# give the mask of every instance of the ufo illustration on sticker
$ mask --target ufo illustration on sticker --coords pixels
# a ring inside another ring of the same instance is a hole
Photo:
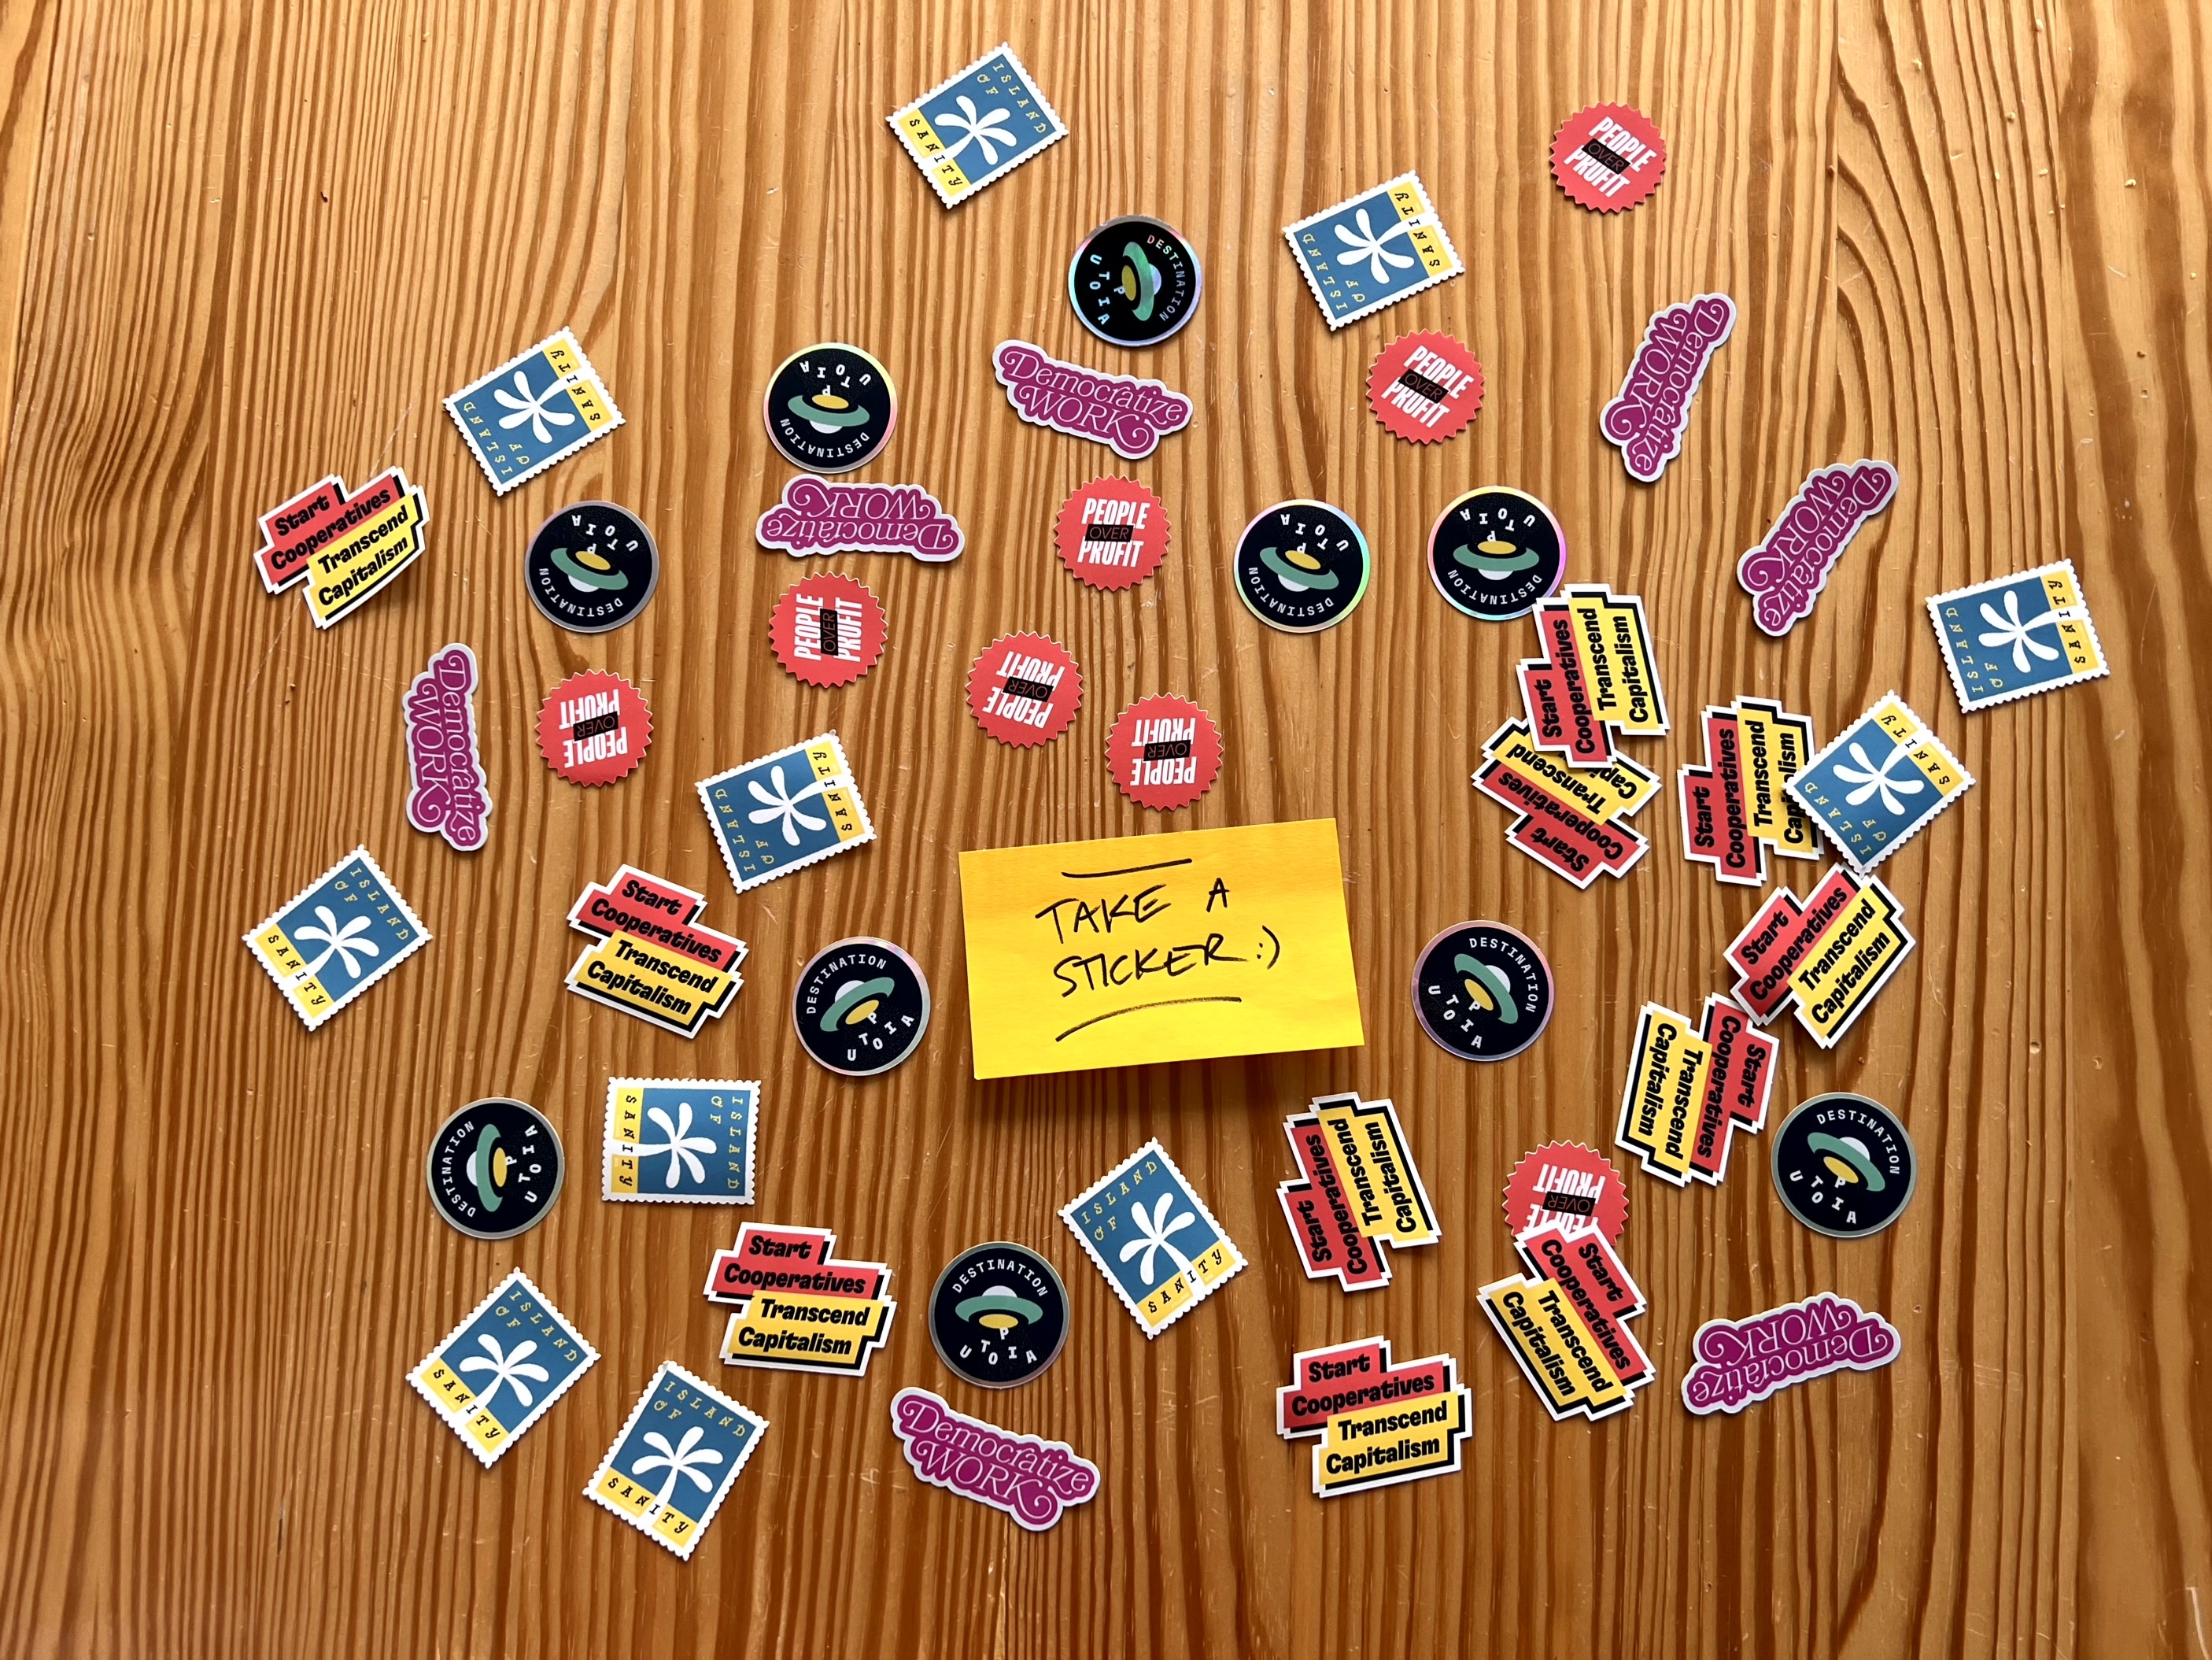
[[[830,342],[811,346],[787,359],[772,374],[763,401],[763,420],[773,447],[791,465],[813,473],[837,473],[860,467],[878,455],[890,439],[897,417],[896,391],[886,368],[866,352],[847,344]]]
[[[867,410],[851,403],[836,392],[825,388],[809,395],[792,397],[787,404],[790,413],[811,425],[817,430],[827,435],[863,425],[871,418]]]
[[[1539,562],[1539,554],[1493,535],[1486,538],[1473,547],[1462,546],[1454,549],[1452,556],[1455,562],[1471,570],[1486,581],[1502,582],[1534,568]]]
[[[1363,599],[1372,569],[1369,546],[1358,526],[1338,508],[1321,502],[1297,500],[1274,504],[1252,520],[1241,537],[1231,562],[1237,592],[1249,610],[1270,626],[1289,632],[1314,633],[1342,620]]]
[[[899,946],[882,939],[863,937],[841,940],[817,953],[802,970],[793,995],[793,1023],[804,1048],[820,1066],[844,1076],[867,1077],[892,1069],[914,1053],[927,1028],[931,1009],[929,988],[919,964]]]
[[[471,1102],[448,1117],[433,1138],[426,1162],[426,1177],[434,1207],[449,1225],[474,1238],[495,1241],[518,1236],[544,1219],[559,1193],[564,1175],[564,1158],[559,1138],[550,1122],[528,1104],[504,1097]]]
[[[1454,958],[1454,966],[1460,975],[1470,1001],[1480,1010],[1492,1014],[1505,1025],[1517,1025],[1520,1015],[1512,987],[1504,971],[1493,964],[1459,952]]]
[[[1461,923],[1434,936],[1418,958],[1411,992],[1418,1021],[1432,1041],[1460,1059],[1481,1061],[1504,1061],[1526,1049],[1541,1035],[1552,1014],[1554,986],[1547,958],[1528,936],[1498,922],[1480,921]]]
[[[890,978],[881,976],[868,980],[850,982],[839,988],[836,1000],[817,1021],[820,1031],[834,1034],[845,1026],[873,1021],[880,1009],[897,991],[897,982]]]
[[[1805,1225],[1830,1237],[1851,1240],[1878,1232],[1898,1219],[1911,1198],[1917,1176],[1915,1152],[1903,1124],[1888,1109],[1862,1095],[1843,1091],[1814,1097],[1796,1110],[1775,1136],[1772,1168],[1776,1190],[1785,1208]]]
[[[1339,586],[1339,578],[1304,546],[1279,550],[1273,547],[1262,547],[1258,553],[1261,561],[1293,594],[1309,592],[1334,592]]]
[[[1141,347],[1158,344],[1182,328],[1194,313],[1203,284],[1197,257],[1180,234],[1161,221],[1141,216],[1115,219],[1093,231],[1079,247],[1069,266],[1069,300],[1083,325],[1096,336],[1121,347]]]
[[[1503,486],[1486,486],[1462,495],[1448,505],[1432,527],[1427,550],[1431,580],[1449,605],[1463,614],[1489,621],[1506,621],[1523,616],[1560,586],[1566,565],[1566,543],[1557,520],[1542,502],[1525,492]]]
[[[587,547],[573,551],[557,545],[550,550],[550,558],[577,592],[584,593],[617,593],[628,588],[629,578],[594,549]]]
[[[611,502],[590,501],[571,503],[548,517],[539,526],[525,554],[525,587],[537,611],[550,623],[572,632],[597,634],[619,628],[641,613],[658,587],[659,564],[657,544],[642,521],[627,509]]]
[[[959,1377],[985,1388],[1009,1388],[1030,1380],[1049,1366],[1065,1345],[1068,1326],[1065,1286],[1050,1262],[1026,1246],[1006,1241],[975,1245],[957,1256],[941,1272],[932,1292],[927,1313],[933,1344],[945,1365]]]

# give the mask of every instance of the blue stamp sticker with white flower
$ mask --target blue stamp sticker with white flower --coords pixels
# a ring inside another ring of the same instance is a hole
[[[496,494],[501,496],[622,425],[624,420],[569,329],[564,328],[444,400],[447,408]]]
[[[1284,234],[1332,331],[1462,272],[1463,266],[1416,173],[1408,173],[1286,228]]]
[[[584,1494],[688,1561],[722,1501],[769,1426],[767,1420],[672,1361],[661,1363],[585,1490]]]
[[[1861,874],[1869,873],[1972,785],[1974,780],[1920,719],[1892,691],[1845,730],[1784,784],[1788,794],[1797,801],[1850,865]]]
[[[1060,1212],[1063,1219],[1150,1340],[1243,1268],[1246,1262],[1156,1139],[1149,1142]]]
[[[2109,671],[2070,561],[2063,561],[2015,575],[1931,596],[1926,602],[1961,710],[1970,714],[2018,698],[2106,676]]]
[[[241,937],[307,1029],[312,1032],[432,937],[363,847],[358,847],[255,929]]]
[[[833,731],[698,782],[696,787],[733,883],[740,892],[873,839],[872,827],[836,734]]]
[[[757,1080],[686,1079],[613,1078],[608,1085],[603,1194],[611,1201],[749,1205],[753,1202],[755,1126],[760,1085]]]
[[[513,1271],[410,1373],[409,1382],[488,1468],[599,1358],[597,1352],[519,1268]]]
[[[886,119],[945,207],[954,207],[1067,134],[1068,130],[1009,46],[1003,44]]]

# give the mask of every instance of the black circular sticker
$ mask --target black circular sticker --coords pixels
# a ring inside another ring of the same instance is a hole
[[[1091,234],[1071,261],[1067,287],[1072,305],[1083,325],[1098,337],[1127,348],[1158,344],[1181,329],[1194,313],[1203,285],[1200,262],[1188,242],[1169,224],[1144,216],[1130,216],[1109,222]]]
[[[565,1168],[562,1146],[551,1123],[528,1104],[501,1097],[473,1101],[447,1118],[434,1137],[426,1162],[426,1176],[434,1204],[441,1217],[458,1231],[480,1240],[498,1240],[523,1233],[544,1219],[561,1189]]]
[[[1022,1244],[1001,1242],[975,1245],[952,1260],[939,1276],[931,1295],[927,1316],[932,1341],[947,1368],[963,1379],[986,1388],[1003,1389],[1025,1383],[1047,1369],[1058,1356],[1066,1339],[1068,1326],[1065,1287],[1051,1262]]]
[[[862,937],[841,940],[817,953],[803,969],[793,995],[793,1015],[798,1035],[813,1059],[830,1071],[856,1077],[872,1075],[895,1067],[915,1050],[927,1027],[932,1006],[927,982],[918,964],[899,946],[878,939]]]
[[[884,366],[865,351],[837,342],[813,345],[786,360],[772,375],[763,404],[764,419],[773,446],[790,464],[815,473],[837,473],[860,467],[876,456],[888,441],[896,421],[897,405],[895,386]]]
[[[1527,1049],[1543,1031],[1552,1013],[1554,988],[1547,961],[1534,942],[1516,930],[1495,922],[1477,921],[1460,924],[1437,935],[1425,948],[1418,962],[1413,985],[1414,1007],[1422,1029],[1441,1047],[1462,1059],[1488,1061],[1504,1060]]]
[[[1372,568],[1368,544],[1359,528],[1336,508],[1313,500],[1291,500],[1272,506],[1252,520],[1243,533],[1233,558],[1236,589],[1248,609],[1269,625],[1285,631],[1311,632],[1327,629],[1345,617],[1364,595]]]
[[[1846,1092],[1820,1095],[1806,1101],[1784,1122],[1774,1140],[1773,1177],[1778,1195],[1792,1215],[1815,1231],[1844,1239],[1863,1237],[1886,1228],[1902,1213],[1913,1192],[1917,1171],[1911,1143],[1901,1122],[1888,1109],[1863,1096]]]
[[[1532,495],[1506,487],[1487,486],[1468,492],[1449,504],[1432,527],[1427,559],[1432,581],[1445,600],[1462,613],[1484,620],[1504,621],[1522,617],[1558,588],[1565,572],[1566,544],[1563,531],[1547,507]]]
[[[615,629],[632,620],[643,610],[657,587],[659,562],[656,543],[643,524],[627,510],[609,502],[586,501],[570,504],[549,517],[538,529],[525,556],[526,588],[539,612],[556,625],[573,632],[596,634]]]

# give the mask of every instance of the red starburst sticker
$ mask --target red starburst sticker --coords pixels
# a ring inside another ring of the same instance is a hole
[[[1064,503],[1056,522],[1055,538],[1059,556],[1073,575],[1088,586],[1103,590],[1120,590],[1140,583],[1156,569],[1166,552],[1170,532],[1164,504],[1142,483],[1116,476],[1095,479],[1075,491]]]
[[[856,580],[836,572],[822,572],[806,577],[783,593],[772,612],[769,629],[772,648],[786,671],[805,684],[825,689],[849,684],[866,674],[879,659],[886,641],[887,627],[883,610],[871,590]]]
[[[1145,807],[1166,812],[1191,805],[1210,788],[1219,771],[1223,750],[1218,729],[1207,713],[1188,700],[1171,696],[1155,696],[1138,700],[1121,713],[1109,735],[1108,763],[1117,787],[1130,800]]]
[[[1003,744],[1018,747],[1037,746],[1059,736],[1074,719],[1081,702],[1084,681],[1079,667],[1063,647],[1046,636],[1018,632],[1000,637],[974,661],[967,684],[970,713],[985,733]]]
[[[538,746],[550,767],[570,783],[599,787],[618,781],[637,768],[652,739],[651,714],[639,690],[618,674],[593,671],[575,674],[550,690],[541,708],[537,728]]]
[[[1601,1153],[1581,1143],[1556,1141],[1531,1149],[1515,1167],[1504,1190],[1504,1208],[1510,1230],[1516,1240],[1534,1229],[1556,1225],[1569,1235],[1595,1230],[1617,1244],[1626,1222],[1627,1201],[1626,1187],[1620,1174]]]
[[[1628,105],[1602,104],[1587,107],[1568,119],[1556,135],[1551,155],[1551,169],[1561,190],[1577,204],[1600,213],[1615,213],[1639,205],[1658,187],[1666,167],[1665,140],[1651,120]]]
[[[1404,336],[1385,348],[1374,362],[1368,380],[1368,401],[1378,422],[1395,436],[1418,443],[1440,442],[1462,431],[1479,410],[1485,390],[1481,368],[1471,350],[1447,333],[1420,331]]]

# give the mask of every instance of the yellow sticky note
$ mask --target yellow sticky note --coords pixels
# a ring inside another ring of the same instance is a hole
[[[962,853],[961,867],[975,1075],[979,1079],[1225,1056],[1360,1046],[1364,1041],[1350,946],[1335,820],[1322,819]]]

